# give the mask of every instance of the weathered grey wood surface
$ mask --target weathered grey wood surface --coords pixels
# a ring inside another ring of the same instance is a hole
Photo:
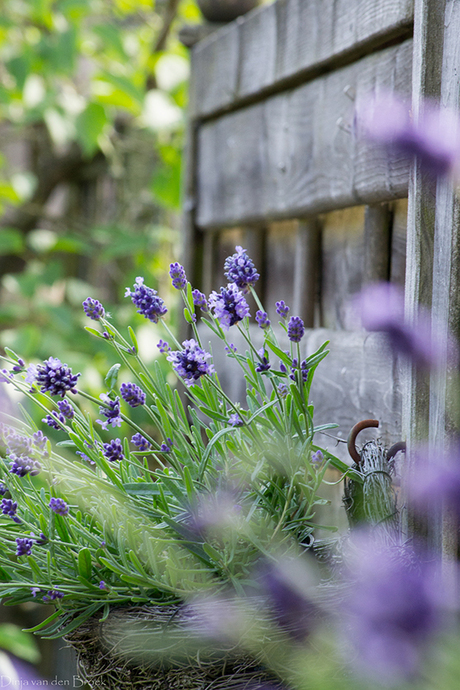
[[[306,80],[326,69],[348,62],[393,40],[410,35],[413,21],[413,0],[308,0],[279,0],[272,5],[263,7],[214,33],[195,47],[192,53],[192,66],[191,113],[194,118],[212,114],[287,86],[292,81]]]
[[[204,124],[199,128],[197,154],[197,225],[202,228],[218,228],[251,222],[264,222],[267,218],[276,219],[299,217],[363,203],[375,203],[407,196],[409,169],[407,161],[353,136],[352,131],[355,107],[366,100],[373,89],[410,93],[411,83],[412,41],[408,41],[368,56],[357,62],[293,89]],[[356,100],[351,100],[343,90],[348,87],[356,93]],[[336,123],[340,118],[346,131]]]
[[[314,419],[316,425],[332,422],[339,424],[338,429],[327,432],[345,441],[352,426],[358,421],[368,418],[378,419],[381,423],[381,429],[360,435],[360,443],[371,438],[380,437],[387,448],[401,439],[401,387],[399,369],[380,334],[371,334],[360,331],[335,331],[327,329],[312,329],[307,331],[301,345],[302,354],[311,354],[326,340],[330,341],[330,353],[317,369],[311,393],[311,401],[315,407]],[[200,332],[203,343],[212,349],[215,366],[221,382],[232,400],[239,401],[245,407],[245,388],[239,365],[225,355],[221,341],[205,327],[201,327]],[[317,441],[346,462],[351,463],[345,443],[340,443],[323,435]],[[247,348],[244,341],[237,331],[232,331],[229,338],[243,354]],[[262,347],[263,333],[254,325],[252,331],[253,342]],[[280,337],[280,343],[287,348],[289,343]],[[277,367],[278,363],[273,357],[273,365]]]

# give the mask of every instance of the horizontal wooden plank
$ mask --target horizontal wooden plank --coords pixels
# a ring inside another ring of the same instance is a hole
[[[380,334],[358,331],[339,331],[324,329],[312,329],[307,331],[301,343],[302,354],[311,354],[326,340],[330,341],[330,353],[317,369],[311,393],[311,401],[315,407],[314,419],[316,425],[332,422],[339,424],[338,429],[329,432],[345,441],[352,426],[363,419],[374,418],[381,422],[377,434],[374,429],[366,438],[366,433],[359,437],[359,442],[379,437],[387,448],[401,439],[401,392],[400,373]],[[221,383],[232,401],[240,401],[245,408],[245,387],[239,366],[225,355],[221,341],[205,327],[199,327],[204,347],[212,348],[214,364]],[[350,461],[344,443],[339,443],[321,434],[317,441],[342,459]],[[238,332],[231,330],[229,336],[240,352],[246,352],[247,346]],[[256,326],[251,326],[252,341],[258,346],[262,346],[263,334]],[[286,350],[290,344],[280,336],[280,342]],[[273,365],[277,367],[278,363],[274,358]]]
[[[412,27],[414,0],[288,0],[279,0],[273,4],[260,8],[222,28],[196,45],[192,50],[193,84],[191,91],[191,112],[193,117],[207,116],[225,108],[234,107],[241,99],[255,98],[268,90],[278,89],[291,80],[308,78],[322,70],[333,67],[344,61],[375,49],[400,36],[407,36]]]
[[[197,225],[206,228],[219,227],[304,216],[365,203],[377,203],[407,196],[409,168],[407,161],[355,137],[352,132],[355,107],[367,99],[373,90],[411,94],[412,44],[410,40],[366,57],[357,62],[301,86],[203,124],[198,130],[197,197]],[[353,101],[347,96],[351,92],[357,96]]]

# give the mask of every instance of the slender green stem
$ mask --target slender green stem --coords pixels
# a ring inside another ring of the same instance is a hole
[[[164,320],[160,320],[164,328],[174,343],[176,347],[180,350],[182,347],[172,332],[167,324]]]

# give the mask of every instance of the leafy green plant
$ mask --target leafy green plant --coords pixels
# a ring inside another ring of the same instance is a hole
[[[9,349],[1,378],[40,408],[44,422],[66,436],[53,447],[24,408],[22,422],[9,419],[1,428],[6,454],[2,469],[2,515],[0,519],[0,594],[6,603],[15,604],[33,600],[56,604],[56,611],[34,630],[52,638],[68,633],[102,608],[106,617],[112,606],[131,603],[168,603],[185,600],[197,591],[229,587],[241,594],[251,581],[250,574],[260,555],[274,559],[278,550],[307,544],[315,526],[315,506],[324,502],[317,494],[329,463],[345,473],[349,468],[316,443],[315,434],[336,425],[315,426],[309,396],[315,370],[327,354],[326,343],[302,361],[300,344],[305,329],[299,316],[288,317],[289,307],[277,302],[281,333],[290,347],[284,350],[253,288],[258,275],[247,253],[240,248],[224,264],[230,284],[207,298],[187,282],[183,268],[178,263],[169,266],[173,285],[183,296],[185,317],[194,336],[180,345],[165,320],[167,308],[160,296],[139,277],[126,293],[142,316],[163,326],[171,345],[162,339],[157,345],[174,373],[186,385],[182,393],[171,385],[169,373],[157,361],[150,369],[141,358],[134,330],[129,326],[124,336],[113,324],[99,301],[87,297],[82,307],[95,326],[85,329],[94,337],[113,347],[118,359],[106,376],[107,391],[98,398],[78,388],[78,375],[55,357],[27,368],[23,359]],[[202,335],[206,326],[219,338],[229,357],[238,364],[246,382],[246,406],[233,402],[222,388],[210,354],[203,348]],[[262,349],[254,346],[245,293],[251,292],[260,308],[255,317],[264,337]],[[226,334],[236,328],[248,346],[245,354],[238,352]],[[132,373],[132,381],[118,385],[118,374],[123,364]],[[99,420],[75,401],[79,400],[99,406]],[[126,430],[122,438],[107,439],[107,426]],[[128,416],[121,408],[121,402],[133,413]],[[201,311],[201,326],[197,324],[197,312]]]

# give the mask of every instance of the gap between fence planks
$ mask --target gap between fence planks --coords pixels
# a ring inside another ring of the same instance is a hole
[[[270,92],[287,87],[292,80],[306,80],[327,69],[331,69],[377,49],[390,41],[401,40],[412,33],[414,0],[308,0],[279,0],[274,4],[260,8],[217,31],[194,47],[192,51],[192,82],[190,112],[192,117],[204,117],[238,105],[245,100],[259,98]]]

